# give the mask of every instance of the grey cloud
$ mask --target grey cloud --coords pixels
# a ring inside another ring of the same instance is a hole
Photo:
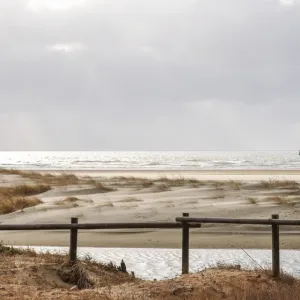
[[[280,147],[281,143],[293,147],[299,143],[292,134],[285,135],[283,130],[298,131],[297,115],[299,91],[298,80],[300,73],[300,23],[300,8],[298,2],[289,6],[280,5],[279,1],[239,0],[221,1],[213,0],[191,1],[176,0],[154,1],[86,1],[85,5],[66,11],[41,11],[36,13],[26,9],[26,0],[0,2],[0,18],[3,25],[0,29],[0,92],[2,125],[9,115],[14,122],[11,131],[26,136],[24,129],[34,132],[35,140],[25,140],[19,144],[0,131],[0,137],[4,138],[12,148],[67,148],[103,148],[120,149],[124,148],[163,149],[241,148],[256,145],[260,147]],[[81,43],[85,48],[73,52],[51,51],[52,45]],[[259,131],[264,124],[269,137],[269,142]],[[203,142],[193,138],[200,130]],[[62,132],[69,138],[57,142]],[[277,141],[276,130],[282,137]],[[18,123],[21,112],[23,121]],[[47,138],[40,138],[45,131]],[[243,136],[246,130],[248,138]]]

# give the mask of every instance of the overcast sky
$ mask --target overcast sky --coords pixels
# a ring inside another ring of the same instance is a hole
[[[283,0],[69,0],[0,0],[0,150],[279,150],[300,148],[300,1]]]

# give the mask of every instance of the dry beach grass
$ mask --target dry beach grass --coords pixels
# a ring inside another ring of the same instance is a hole
[[[282,218],[300,218],[300,186],[297,180],[279,180],[275,178],[260,180],[234,180],[230,178],[223,180],[208,178],[186,178],[180,175],[161,175],[154,177],[147,177],[147,173],[142,173],[143,176],[98,176],[94,174],[43,173],[0,169],[0,222],[7,224],[24,223],[31,224],[38,223],[69,222],[71,217],[77,216],[80,222],[117,222],[172,221],[183,212],[187,212],[204,217],[236,217],[267,218],[274,213],[279,213]],[[274,281],[269,270],[243,270],[238,266],[220,265],[197,273],[161,281],[146,281],[135,278],[130,274],[120,272],[116,266],[97,263],[86,257],[75,266],[69,265],[65,254],[38,254],[31,250],[18,250],[0,245],[0,298],[14,300],[33,299],[61,299],[150,300],[205,299],[250,300],[254,299],[275,300],[300,299],[300,282],[288,275],[284,275],[280,281]],[[228,248],[269,248],[271,240],[265,227],[216,225],[207,224],[200,229],[191,230],[191,247]],[[79,245],[89,246],[136,247],[180,247],[181,239],[181,231],[161,230],[117,230],[108,232],[102,231],[89,232],[79,231]],[[1,239],[11,244],[54,245],[69,245],[69,232],[29,232],[25,234],[18,232],[1,232]],[[298,236],[289,234],[299,229],[288,227],[281,235],[281,248],[300,248]]]
[[[166,173],[142,172],[138,173],[114,172],[76,172],[72,173],[58,172],[36,172],[0,169],[0,222],[5,224],[69,223],[71,217],[78,217],[80,223],[115,222],[134,222],[173,221],[184,212],[189,212],[191,216],[243,218],[269,218],[271,214],[279,214],[281,218],[300,219],[300,186],[298,180],[264,176],[264,179],[254,174],[250,180],[244,178],[242,174],[238,180],[225,175],[220,179],[217,174],[209,177],[195,173],[188,176],[183,173]],[[269,228],[264,226],[209,224],[203,224],[202,229],[191,229],[191,247],[228,248],[253,247],[270,248]],[[112,230],[110,234],[104,231],[80,231],[80,246],[144,247],[180,247],[180,231],[176,230]],[[44,232],[27,232],[26,237],[20,232],[1,232],[1,238],[7,243],[15,244],[48,245],[66,246],[68,240],[66,232],[47,232],[47,239]],[[298,227],[282,227],[281,248],[299,248],[300,244],[295,233]]]
[[[150,281],[138,279],[130,273],[124,272],[125,270],[113,264],[104,264],[93,261],[90,257],[83,258],[76,264],[70,265],[65,254],[38,254],[30,249],[20,250],[2,245],[0,247],[0,295],[1,299],[20,300],[30,299],[35,300],[39,299],[86,300],[94,299],[113,300],[177,300],[181,299],[202,300],[286,300],[291,299],[296,300],[300,299],[300,284],[298,280],[287,274],[283,274],[280,280],[273,280],[270,270],[242,270],[239,266],[221,265],[204,270],[198,273],[186,275],[167,280],[157,281]]]
[[[22,185],[18,185],[10,187],[0,187],[0,214],[7,214],[16,211],[24,209],[28,207],[35,206],[43,202],[37,197],[32,197],[45,192],[51,189],[49,185],[40,184],[36,185],[30,185],[24,184]]]

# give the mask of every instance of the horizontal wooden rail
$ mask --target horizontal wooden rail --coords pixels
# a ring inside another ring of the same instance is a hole
[[[198,218],[182,217],[178,217],[175,219],[177,222],[181,222],[198,223],[212,223],[217,224],[215,223],[230,224],[242,224],[263,225],[291,225],[289,226],[296,225],[294,226],[300,225],[300,220],[291,220],[269,219],[245,219],[223,218]]]
[[[183,224],[183,228],[188,224],[192,223],[193,224],[210,223],[215,224],[219,223],[220,224],[240,224],[263,225],[271,225],[272,231],[272,269],[274,278],[280,278],[280,253],[279,230],[279,225],[286,225],[295,226],[300,225],[300,220],[280,220],[278,214],[273,214],[270,219],[244,219],[222,218],[191,218],[187,216],[189,215],[184,215],[181,217],[174,218],[177,222],[181,222]]]
[[[82,230],[87,229],[85,230],[102,229],[149,229],[147,228],[156,229],[177,229],[183,227],[182,223],[170,222],[151,222],[147,223],[93,223],[71,224],[22,224],[0,225],[0,231],[29,230],[68,230],[75,229]],[[200,228],[202,224],[189,224],[189,228]]]

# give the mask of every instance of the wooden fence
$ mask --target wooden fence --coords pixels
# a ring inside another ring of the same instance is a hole
[[[10,225],[0,224],[0,231],[17,231],[40,230],[70,230],[70,238],[69,255],[69,259],[71,263],[76,263],[77,259],[77,250],[78,230],[89,230],[104,229],[106,230],[119,229],[182,229],[182,242],[183,247],[182,266],[183,273],[188,273],[188,263],[189,241],[189,228],[200,228],[202,224],[194,224],[187,222],[155,222],[133,223],[88,223],[78,224],[78,218],[71,218],[71,224],[22,224]],[[184,212],[183,217],[187,217],[190,215]]]
[[[210,223],[215,224],[219,223],[224,224],[241,224],[264,225],[269,225],[272,229],[272,265],[273,277],[277,278],[280,277],[280,255],[279,232],[279,225],[300,225],[300,220],[280,220],[278,215],[272,215],[270,219],[243,219],[221,218],[191,218],[188,213],[183,213],[182,217],[177,217],[175,222],[157,222],[135,223],[90,223],[78,224],[78,218],[71,218],[71,224],[26,224],[10,225],[0,224],[0,231],[39,230],[70,230],[70,236],[69,259],[71,263],[76,263],[77,257],[77,244],[78,230],[113,229],[144,229],[148,228],[159,229],[182,229],[182,274],[189,274],[189,228],[200,228],[202,223]]]
[[[218,224],[216,223],[225,224],[241,224],[264,225],[271,225],[272,233],[272,266],[273,278],[280,278],[280,254],[279,231],[279,225],[288,225],[292,226],[300,225],[300,220],[280,220],[278,214],[273,214],[270,219],[243,219],[221,218],[191,218],[187,216],[179,217],[175,219],[177,222],[181,222],[183,224],[192,224],[190,223],[196,224],[207,223]],[[185,268],[183,269],[184,273],[188,273],[188,267],[189,261],[188,263],[189,256],[186,252],[182,246],[182,253],[186,256],[183,260],[185,263]]]

